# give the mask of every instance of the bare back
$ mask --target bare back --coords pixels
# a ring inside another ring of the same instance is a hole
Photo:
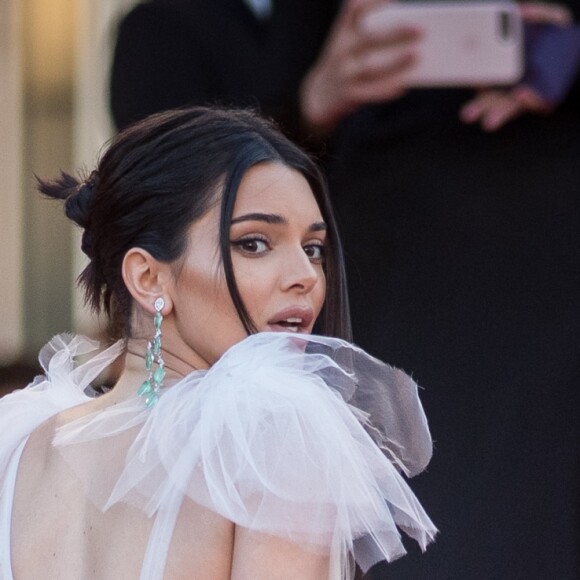
[[[56,426],[63,421],[63,413],[41,425],[30,437],[22,455],[17,478],[12,521],[12,561],[14,576],[17,580],[32,578],[86,579],[139,578],[153,522],[142,511],[125,504],[117,504],[104,513],[97,509],[86,496],[84,488],[51,443]],[[226,580],[230,578],[234,538],[234,524],[187,499],[182,506],[171,542],[164,578],[169,580],[188,579],[205,579]],[[95,474],[106,466],[107,444],[103,442],[103,453],[94,460]]]

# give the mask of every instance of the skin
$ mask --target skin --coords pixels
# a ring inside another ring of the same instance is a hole
[[[250,169],[242,179],[233,212],[230,234],[233,267],[241,297],[258,331],[276,330],[271,324],[280,312],[295,308],[310,313],[310,322],[299,330],[310,333],[324,302],[326,285],[322,258],[326,235],[324,222],[308,183],[302,175],[280,164],[264,163]],[[153,305],[157,297],[163,296],[166,304],[163,310],[164,355],[167,362],[174,359],[181,375],[193,369],[208,368],[231,346],[245,337],[246,333],[231,300],[218,257],[218,232],[219,208],[217,204],[189,228],[188,248],[177,264],[162,264],[140,248],[129,251],[124,262],[124,279],[135,300],[135,316],[138,335],[151,336]]]
[[[318,58],[306,75],[300,87],[300,106],[303,120],[315,131],[322,135],[330,134],[342,120],[363,105],[390,102],[403,96],[409,90],[408,74],[417,62],[418,46],[421,40],[421,30],[411,27],[398,27],[387,31],[370,29],[363,25],[365,15],[372,17],[373,10],[394,0],[345,0]],[[482,87],[459,111],[459,118],[466,124],[479,124],[484,131],[495,131],[510,121],[526,113],[547,114],[555,108],[531,88],[521,84],[515,87],[499,88]],[[568,26],[572,25],[572,15],[566,7],[556,4],[541,2],[521,2],[520,7],[524,21]]]
[[[309,333],[324,303],[325,285],[322,257],[326,233],[321,214],[307,182],[302,175],[281,165],[264,164],[250,169],[242,180],[233,214],[231,232],[233,267],[241,297],[258,331],[271,331],[270,323],[278,313],[295,307],[312,311],[313,319],[303,330]],[[173,307],[167,322],[175,341],[174,348],[195,367],[206,367],[214,363],[225,350],[246,336],[225,284],[225,279],[215,260],[219,208],[215,207],[190,230],[188,252],[178,277],[173,279],[167,289]]]
[[[331,132],[341,120],[363,105],[371,103],[389,102],[404,95],[408,88],[407,76],[416,60],[416,44],[420,38],[420,31],[412,27],[397,27],[387,32],[371,30],[362,26],[362,16],[377,7],[384,4],[386,0],[345,0],[319,57],[304,79],[300,92],[300,104],[303,117],[310,127],[322,134]]]
[[[489,132],[496,131],[510,121],[527,113],[548,114],[554,110],[554,105],[545,101],[534,89],[523,84],[505,88],[485,88],[480,90],[473,99],[464,105],[460,112],[460,118],[464,123],[471,124],[479,123],[482,129]],[[572,14],[565,6],[540,2],[520,3],[520,11],[525,22],[544,24],[550,24],[563,27],[571,26],[573,22]]]
[[[74,477],[50,443],[57,427],[135,396],[137,386],[147,377],[144,368],[145,341],[138,336],[151,336],[153,305],[159,295],[165,299],[163,330],[163,355],[168,373],[167,383],[195,369],[208,368],[231,346],[246,336],[227,289],[218,258],[218,203],[189,228],[187,250],[177,263],[163,264],[138,247],[128,251],[123,264],[123,278],[134,299],[134,339],[130,340],[123,373],[112,392],[90,402],[66,411],[47,421],[30,436],[19,467],[12,525],[12,557],[15,578],[43,577],[69,579],[138,578],[152,522],[136,509],[126,505],[115,506],[104,514],[92,506],[81,484]],[[231,231],[233,265],[240,292],[249,313],[259,331],[282,330],[277,323],[280,313],[304,312],[305,325],[300,332],[310,332],[325,300],[323,250],[326,233],[320,211],[306,180],[299,173],[280,164],[264,163],[248,170],[238,190]],[[165,574],[165,579],[260,580],[320,580],[328,577],[328,558],[284,540],[249,531],[190,501],[185,499],[173,536]],[[95,448],[95,470],[109,459],[110,450],[104,445]]]

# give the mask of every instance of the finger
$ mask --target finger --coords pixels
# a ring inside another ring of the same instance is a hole
[[[352,55],[345,70],[347,75],[356,81],[371,81],[379,77],[387,77],[394,73],[398,73],[405,69],[410,68],[418,59],[416,52],[411,47],[408,43],[406,46],[394,48],[390,47],[379,50],[368,51],[362,54]]]
[[[385,0],[345,0],[342,5],[335,22],[339,25],[353,26],[357,26],[362,16],[373,9],[385,4]]]
[[[333,55],[342,58],[342,56],[351,54],[355,52],[364,44],[364,40],[361,36],[358,26],[361,12],[370,10],[378,5],[387,3],[391,0],[345,0],[339,12],[332,25],[323,49],[321,53],[322,58],[332,58]]]
[[[460,109],[459,116],[461,121],[467,124],[475,123],[480,119],[485,109],[484,103],[481,98],[477,97],[467,103]]]
[[[495,131],[505,125],[508,121],[512,120],[521,114],[524,110],[520,103],[510,94],[504,96],[504,98],[497,100],[493,106],[489,108],[482,118],[481,123],[482,128],[486,131],[491,132]]]
[[[376,2],[378,0],[344,0],[337,15],[332,24],[325,45],[325,51],[331,50],[337,40],[342,45],[346,39],[350,39],[356,31],[360,11],[364,9],[364,5]]]
[[[524,85],[520,85],[514,89],[513,94],[517,101],[528,111],[536,113],[547,113],[553,109],[553,105],[545,100],[532,88]]]
[[[359,30],[357,38],[357,50],[361,51],[393,47],[394,48],[404,46],[402,45],[413,43],[417,45],[420,41],[423,33],[419,28],[407,25],[385,29],[378,33],[370,33],[363,30]]]
[[[408,75],[403,74],[399,76],[393,76],[387,81],[377,81],[356,87],[352,92],[352,100],[351,102],[353,109],[365,105],[377,103],[386,103],[400,98],[405,95],[409,88],[408,81]]]
[[[411,40],[418,40],[421,36],[422,32],[420,28],[409,23],[392,23],[389,19],[385,17],[389,13],[389,9],[383,9],[380,14],[374,14],[370,10],[358,20],[356,26],[356,31],[360,39],[361,44],[365,45],[393,45]]]
[[[391,67],[384,74],[372,78],[362,79],[357,83],[353,84],[348,91],[349,97],[357,106],[368,103],[381,102],[392,100],[401,96],[408,90],[409,84],[409,73],[413,65],[416,61],[413,56],[405,55],[393,63]]]
[[[459,114],[461,120],[466,123],[474,123],[480,120],[492,108],[501,100],[503,93],[496,90],[486,89],[488,90],[481,90],[477,96],[463,106]]]
[[[527,22],[553,24],[563,26],[570,25],[573,20],[572,12],[565,6],[557,4],[549,4],[541,2],[527,2],[520,4],[520,12],[523,19]]]

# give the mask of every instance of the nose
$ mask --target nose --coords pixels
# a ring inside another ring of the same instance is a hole
[[[313,289],[319,280],[322,274],[320,266],[311,262],[301,246],[300,248],[287,254],[281,265],[282,271],[282,285],[284,290],[296,290],[300,292],[307,293]]]

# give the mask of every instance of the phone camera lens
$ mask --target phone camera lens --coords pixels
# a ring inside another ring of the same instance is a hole
[[[509,40],[512,36],[512,14],[508,12],[501,12],[499,15],[500,32],[500,36],[502,40]]]

